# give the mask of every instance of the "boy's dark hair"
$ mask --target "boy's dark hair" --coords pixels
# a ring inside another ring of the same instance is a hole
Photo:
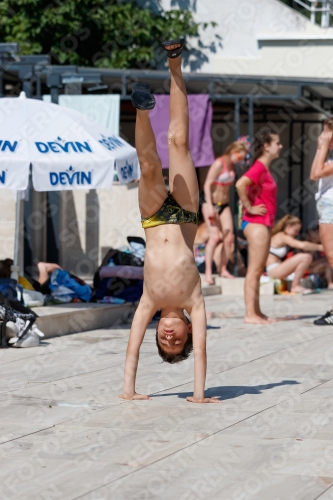
[[[180,362],[187,359],[192,351],[193,349],[192,337],[192,333],[190,332],[188,333],[188,337],[183,349],[179,354],[171,354],[167,353],[164,351],[159,343],[158,338],[158,332],[156,327],[156,343],[158,350],[158,352],[163,361],[168,363],[173,364]]]

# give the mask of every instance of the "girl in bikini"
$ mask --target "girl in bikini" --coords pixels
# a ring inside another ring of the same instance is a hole
[[[300,281],[303,276],[306,269],[308,269],[312,261],[312,254],[307,252],[323,251],[323,245],[305,241],[300,241],[296,239],[300,232],[302,225],[298,217],[291,215],[286,215],[279,221],[275,225],[272,230],[272,235],[268,258],[266,264],[266,274],[272,278],[283,279],[294,273],[292,280],[291,292],[296,293],[301,293],[305,294],[311,292],[300,285]],[[298,253],[287,260],[283,260],[288,254],[289,248],[302,250],[303,252]]]
[[[227,265],[231,255],[234,236],[233,235],[233,225],[232,212],[229,205],[230,197],[230,188],[235,182],[235,165],[244,160],[247,153],[247,148],[244,142],[237,141],[229,145],[223,155],[215,160],[208,172],[204,187],[205,201],[202,206],[202,212],[209,231],[209,238],[206,248],[206,256],[205,279],[208,284],[214,284],[212,273],[213,254],[216,247],[221,240],[220,235],[222,231],[223,244],[222,249],[220,277],[234,278],[227,270]]]
[[[156,329],[156,340],[159,353],[164,361],[174,363],[186,359],[193,348],[194,356],[194,394],[186,400],[196,403],[214,403],[219,401],[213,398],[204,398],[206,370],[206,317],[204,300],[202,295],[200,279],[195,263],[193,252],[193,245],[198,225],[198,204],[199,200],[197,179],[189,148],[189,116],[186,90],[181,69],[181,56],[184,40],[178,39],[162,43],[168,55],[171,75],[170,102],[170,122],[168,134],[170,192],[168,193],[163,177],[161,162],[156,149],[156,142],[149,118],[149,110],[154,108],[155,100],[148,85],[140,83],[134,85],[131,100],[137,111],[135,138],[141,171],[139,186],[139,204],[146,237],[146,248],[144,270],[144,291],[133,320],[128,343],[125,366],[124,391],[120,397],[126,399],[149,399],[149,396],[136,394],[135,385],[140,348],[148,325],[157,310],[161,310],[161,318]]]

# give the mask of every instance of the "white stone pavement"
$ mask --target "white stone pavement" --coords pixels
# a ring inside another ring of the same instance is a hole
[[[243,302],[241,298],[216,296],[206,298],[210,328],[208,332],[208,361],[207,394],[222,398],[222,405],[193,405],[184,400],[193,388],[193,357],[178,365],[162,364],[156,350],[153,324],[147,333],[142,349],[137,382],[137,391],[152,394],[152,401],[126,402],[116,398],[122,389],[123,367],[129,326],[98,330],[45,340],[39,348],[0,350],[0,500],[38,500],[75,499],[102,500],[143,500],[147,499],[208,500],[333,500],[333,326],[317,327],[312,324],[314,316],[326,311],[333,301],[333,291],[304,297],[262,297],[263,311],[286,319],[271,326],[256,327],[242,324]]]

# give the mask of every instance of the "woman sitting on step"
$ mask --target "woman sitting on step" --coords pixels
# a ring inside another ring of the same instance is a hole
[[[266,264],[266,272],[269,277],[279,279],[284,279],[290,276],[292,280],[291,292],[296,293],[301,293],[305,294],[311,292],[300,285],[300,281],[306,271],[309,267],[312,261],[312,254],[307,252],[323,251],[323,245],[305,241],[300,241],[296,239],[300,232],[302,225],[298,217],[291,215],[286,215],[279,221],[275,225],[272,230],[271,242],[270,246],[269,255]],[[303,251],[285,260],[284,260],[290,249],[295,249]]]

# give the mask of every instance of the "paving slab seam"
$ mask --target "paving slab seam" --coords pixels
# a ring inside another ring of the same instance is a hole
[[[280,352],[289,348],[319,339],[321,339],[326,336],[331,336],[331,334],[327,333],[318,337],[311,339],[306,340],[300,343],[300,342],[292,344],[287,348],[285,347],[251,360],[243,363],[234,367],[230,368],[231,369],[235,368],[239,366],[242,366],[257,360],[262,359],[271,355],[275,353]],[[50,352],[35,353],[34,355],[28,356],[20,359],[26,360],[45,355],[56,354],[57,352],[61,352],[68,349],[68,346],[65,347],[50,353]],[[59,336],[58,338],[68,337],[73,335],[77,335],[77,333],[70,333],[63,336]],[[3,359],[1,365],[7,364],[13,362],[13,360],[3,361]],[[144,357],[154,356],[153,352]],[[222,373],[230,369],[227,369],[216,373]],[[47,382],[39,381],[35,383],[49,383]],[[102,342],[107,342],[113,340],[111,339],[109,340],[105,340]],[[123,363],[121,363],[112,366],[118,366]],[[209,338],[207,338],[207,342],[209,345]],[[276,333],[272,333],[272,335],[276,336]],[[54,380],[64,380],[62,378]],[[87,373],[95,373],[93,372],[84,372]],[[105,330],[105,328],[101,328],[101,330]],[[128,335],[126,331],[126,339]],[[72,378],[70,376],[64,378]],[[89,333],[89,331],[83,333]],[[94,329],[90,331],[95,331]]]
[[[18,388],[16,388],[11,390],[7,389],[3,391],[0,391],[0,395],[10,394],[14,392],[22,390],[22,387]],[[35,387],[39,385],[45,384],[49,382],[37,382],[32,384],[34,385],[29,386],[31,387],[27,387],[24,389]]]
[[[54,428],[60,425],[64,425],[69,422],[75,420],[79,418],[82,418],[82,415],[76,417],[65,420],[61,422],[56,423],[52,425],[38,430],[31,433],[25,434],[12,439],[7,440],[0,443],[0,447],[1,446],[9,442],[15,441],[23,438],[30,435],[37,434],[41,432],[43,432],[48,429]],[[94,414],[98,413],[99,411],[103,411],[111,407],[113,405],[107,405],[102,408],[99,408],[94,411]],[[126,402],[128,401],[123,401]]]
[[[326,333],[325,335],[318,337],[314,339],[306,340],[306,341],[293,344],[287,347],[282,347],[282,348],[272,352],[251,360],[247,361],[235,366],[233,366],[227,369],[220,372],[216,372],[215,376],[216,375],[227,372],[239,367],[244,366],[258,360],[271,356],[275,354],[294,347],[296,346],[300,346],[309,342],[321,339],[327,335]],[[332,379],[327,379],[330,380]]]
[[[293,398],[289,397],[273,405],[267,407],[257,412],[254,412],[253,414],[211,434],[181,449],[183,450],[208,438],[236,425],[264,412],[281,404]],[[0,446],[4,444],[18,440],[31,435],[37,434],[44,431],[48,429],[54,428],[58,426],[66,425],[67,422],[73,421],[82,417],[83,416],[79,416],[69,419],[65,420],[56,424],[38,430],[31,433],[24,434],[15,438],[4,441],[0,444]],[[139,471],[143,468],[148,467],[153,464],[149,464],[149,465],[141,467],[138,471],[134,471],[106,484],[111,484],[116,481],[120,480],[127,476]],[[101,408],[96,408],[94,414],[105,410],[109,408],[114,405],[107,404]],[[176,386],[170,387],[158,392],[152,393],[152,395],[157,394],[166,390],[170,390],[175,389],[184,385],[184,383]],[[310,389],[300,393],[300,394],[304,394],[326,383],[327,381],[320,383]],[[179,450],[153,462],[154,464],[177,453],[182,450]],[[131,403],[131,401],[123,400],[124,401],[119,401],[119,405]],[[91,490],[90,493],[96,490]],[[77,497],[78,500],[81,497]],[[32,399],[28,397],[27,399]]]
[[[58,426],[64,425],[68,422],[78,419],[82,418],[82,415],[76,417],[65,420],[61,422],[56,423],[52,425],[38,430],[31,433],[25,434],[9,440],[1,442],[0,445],[1,446],[9,442],[15,441],[30,435],[37,434],[44,431],[48,429],[54,428]],[[101,408],[97,408],[94,410],[94,414],[96,414],[100,411],[103,411],[115,405],[109,404],[107,404]],[[119,406],[131,402],[130,400],[121,400],[123,401],[119,401]]]
[[[105,487],[111,484],[122,480],[129,476],[141,471],[146,468],[150,467],[152,465],[162,461],[180,452],[213,436],[223,432],[227,429],[239,424],[240,422],[244,422],[248,419],[258,415],[277,406],[291,398],[287,398],[287,399],[267,407],[257,412],[255,412],[251,415],[244,418],[234,423],[208,435],[203,438],[196,441],[184,447],[180,450],[173,452],[168,455],[149,464],[141,467],[135,471],[132,471],[110,482],[103,485]],[[87,495],[92,493],[100,488],[100,486],[75,498],[75,500],[79,500]],[[324,492],[314,499],[317,500]],[[319,383],[317,387],[327,382]],[[303,392],[308,392],[307,390]],[[129,400],[125,402],[130,402]]]
[[[54,424],[54,425],[49,426],[30,433],[25,434],[21,436],[16,437],[12,439],[9,439],[0,443],[0,447],[1,446],[8,443],[16,441],[17,439],[21,439],[32,435],[37,434],[46,430],[54,428],[58,424]]]
[[[301,394],[305,394],[312,391],[312,390],[317,388],[321,386],[322,385],[327,384],[325,383],[329,382],[333,380],[333,378],[330,378],[326,380],[311,388],[306,390],[305,391],[300,393]]]
[[[61,353],[63,351],[68,350],[69,346],[65,345],[63,348],[59,347],[59,348],[55,350],[50,352],[50,351],[41,352],[37,352],[30,355],[28,353],[29,349],[24,349],[23,352],[26,353],[27,351],[27,355],[22,357],[15,360],[11,359],[12,360],[5,361],[1,358],[1,364],[2,366],[6,364],[11,363],[14,361],[26,360],[30,360],[35,358],[47,355],[49,356],[53,354]],[[69,334],[58,338],[61,338],[73,335],[77,335],[77,333],[71,333]],[[105,343],[110,342],[115,339],[109,339],[105,340],[104,338],[103,343]],[[5,349],[5,351],[11,352],[15,349],[13,348],[7,348],[9,349]],[[92,330],[88,331],[87,331],[83,333],[88,333],[94,331]],[[44,347],[42,343],[40,347]],[[18,348],[14,350],[17,352]],[[128,337],[128,332],[127,335]]]
[[[49,383],[51,384],[62,380],[69,379],[79,376],[82,376],[95,373],[112,368],[116,368],[116,367],[124,364],[124,359],[123,361],[117,364],[108,366],[107,368],[103,368],[84,372],[78,373],[74,375],[70,375],[52,380],[46,381],[37,381],[35,382],[31,381],[31,383],[35,383],[36,385]],[[143,358],[147,359],[148,357],[155,356],[155,354],[148,354],[145,356],[146,355],[141,356],[141,360]]]
[[[331,485],[325,490],[317,496],[314,500],[317,500],[321,498],[319,497],[321,497],[328,492],[328,490],[332,489],[333,488],[333,484]]]
[[[65,350],[68,350],[68,346],[64,346],[63,348],[60,348],[52,352],[48,351],[49,352],[39,352],[31,353],[29,356],[29,349],[21,349],[20,352],[25,353],[26,353],[26,356],[23,356],[15,360],[11,359],[7,361],[8,360],[1,359],[1,364],[2,366],[6,364],[11,363],[14,361],[28,360],[32,359],[36,357],[39,357],[47,355],[59,353]],[[5,356],[5,352],[13,352],[15,349],[16,353],[19,349],[15,348],[7,348],[3,351]],[[39,347],[45,347],[42,343]],[[47,348],[49,346],[45,346]]]
[[[24,360],[31,359],[41,356],[48,355],[58,352],[62,352],[64,350],[68,349],[68,346],[64,346],[63,348],[60,348],[55,351],[50,353],[50,352],[35,353],[32,355],[28,355],[23,358],[19,358],[22,359],[26,359]],[[76,335],[78,334],[76,333],[70,333],[56,337],[52,337],[55,339],[62,339]],[[327,333],[323,335],[314,339],[307,340],[302,343],[310,342],[317,339],[322,338],[326,336],[331,336],[331,334]],[[2,360],[2,365],[13,362],[13,360],[10,360],[6,361]],[[128,332],[126,331],[123,336],[125,338],[129,337],[128,336]],[[100,328],[102,329],[97,329],[96,331],[103,330],[109,331],[105,328]],[[302,345],[298,343],[296,343],[289,346],[292,347],[296,345]],[[103,340],[103,342],[107,342],[113,340],[111,339],[106,339],[108,340]],[[96,330],[90,330],[85,332],[83,333],[87,333],[92,332]],[[287,348],[283,348],[274,352],[280,352],[278,351],[282,350]],[[209,336],[207,339],[207,343],[209,343]],[[272,333],[272,335],[276,335],[276,333]],[[255,358],[257,359],[261,359],[260,356],[259,358]],[[261,357],[264,357],[268,355],[265,355]],[[232,318],[227,318],[230,319],[234,319]]]
[[[67,345],[63,347],[59,347],[56,351],[50,352],[37,352],[29,355],[29,349],[24,349],[23,352],[27,354],[19,360],[26,359],[24,360],[31,359],[41,356],[53,354],[68,349]],[[49,338],[45,340],[61,339],[63,341],[69,337],[69,338],[83,332],[71,332],[70,333]],[[109,331],[106,327],[94,330],[89,330],[82,333],[87,333],[103,330],[107,332]],[[13,362],[13,360],[4,361],[2,358],[1,363],[2,365]],[[6,352],[11,352],[15,349],[9,348],[3,351],[4,356]],[[128,331],[124,331],[123,337],[127,339],[128,337]],[[109,339],[103,339],[103,342],[107,343],[108,342],[114,340],[111,338]],[[41,340],[41,347],[45,341]],[[52,344],[51,342],[47,345]],[[17,349],[14,350],[17,352]],[[110,330],[112,330],[111,326]]]
[[[144,465],[138,469],[125,474],[122,476],[103,485],[103,487],[107,487],[107,486],[120,481],[141,471],[146,468],[150,467],[151,465],[156,464],[165,460],[178,453],[212,437],[213,436],[218,434],[240,423],[261,413],[274,407],[280,403],[278,403],[264,409],[254,413],[254,414],[247,417],[227,426],[223,429],[221,429],[191,443],[185,446],[179,450],[173,452],[159,459],[158,459],[147,465]],[[73,500],[78,500],[85,497],[101,488],[101,486],[99,486],[79,496],[74,498]]]

